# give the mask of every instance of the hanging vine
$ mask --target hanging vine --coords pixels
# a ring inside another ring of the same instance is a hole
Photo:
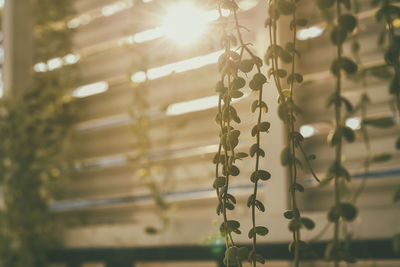
[[[262,114],[268,112],[268,106],[263,100],[263,86],[267,81],[266,77],[261,72],[262,60],[253,53],[249,47],[243,40],[241,32],[241,28],[245,28],[238,23],[237,9],[233,9],[236,30],[240,45],[240,58],[239,70],[245,74],[251,72],[255,65],[257,71],[249,83],[250,88],[254,91],[258,93],[258,99],[253,102],[251,106],[251,110],[254,114],[258,108],[257,123],[251,130],[251,135],[256,137],[256,143],[251,146],[249,152],[251,157],[255,157],[255,169],[250,178],[251,182],[254,183],[254,188],[253,193],[248,197],[247,205],[251,210],[252,227],[247,235],[252,241],[252,249],[247,259],[252,262],[252,266],[255,267],[258,262],[264,264],[265,260],[262,255],[257,253],[257,235],[266,236],[269,231],[267,227],[263,226],[257,226],[256,221],[256,207],[260,212],[265,212],[265,206],[261,201],[257,199],[258,185],[259,181],[265,181],[270,179],[271,175],[268,171],[260,169],[260,157],[265,157],[265,152],[261,147],[261,133],[269,131],[271,124],[266,121],[262,121]],[[249,55],[251,59],[243,59],[245,52]]]
[[[242,27],[239,23],[237,13],[238,7],[235,1],[229,0],[222,0],[218,2],[219,18],[223,34],[221,42],[225,50],[219,59],[219,70],[221,74],[221,80],[217,83],[216,90],[219,94],[218,111],[216,121],[220,128],[220,142],[218,151],[214,158],[214,163],[216,167],[216,178],[213,185],[216,190],[218,198],[217,214],[223,216],[223,222],[220,228],[221,235],[225,237],[226,249],[224,263],[228,266],[242,266],[242,260],[249,260],[255,267],[257,262],[264,264],[266,259],[256,251],[257,235],[264,236],[268,233],[268,229],[263,226],[256,225],[256,208],[263,212],[265,208],[262,202],[257,199],[257,188],[259,180],[270,180],[270,173],[260,169],[260,157],[264,157],[265,153],[260,146],[260,133],[269,131],[270,123],[261,120],[263,110],[267,111],[267,105],[262,99],[262,88],[266,81],[266,77],[262,74],[260,69],[262,62],[260,58],[256,57],[249,47],[243,40],[241,32]],[[252,218],[252,227],[249,231],[248,236],[252,241],[253,247],[250,253],[246,247],[237,248],[232,237],[232,233],[240,234],[240,222],[233,220],[228,220],[227,210],[233,210],[236,203],[235,197],[229,193],[229,184],[232,177],[239,175],[240,171],[234,163],[238,160],[247,157],[247,153],[234,151],[239,142],[240,132],[232,126],[232,122],[240,123],[240,119],[235,108],[231,104],[232,98],[241,98],[244,94],[240,91],[246,84],[246,80],[238,75],[239,70],[245,74],[251,72],[255,65],[258,71],[249,83],[251,89],[259,92],[258,100],[252,103],[252,111],[259,109],[257,123],[252,130],[252,136],[256,137],[256,143],[250,147],[250,155],[256,158],[255,169],[250,178],[254,185],[253,194],[248,198],[247,206],[251,208]],[[222,9],[228,9],[233,17],[233,31],[236,31],[237,39],[233,33],[228,35],[229,19],[222,16]],[[239,38],[240,50],[239,54],[232,49]],[[249,55],[250,59],[242,59],[245,53]],[[219,174],[222,168],[222,175]]]
[[[311,248],[300,238],[300,229],[304,227],[309,230],[314,228],[315,224],[310,218],[302,217],[297,202],[297,197],[296,192],[304,192],[304,188],[298,181],[298,168],[303,166],[300,160],[296,155],[298,151],[302,156],[308,169],[316,181],[320,182],[312,168],[310,160],[316,159],[314,155],[308,156],[302,146],[303,136],[297,131],[295,126],[296,118],[301,109],[295,103],[293,93],[295,89],[295,83],[299,84],[303,82],[303,77],[300,73],[296,72],[296,57],[300,55],[296,45],[297,28],[302,27],[307,25],[307,19],[297,17],[296,9],[299,1],[273,0],[269,0],[269,16],[264,24],[269,30],[270,45],[268,48],[264,59],[267,65],[271,66],[268,71],[268,75],[273,77],[279,96],[279,115],[285,125],[287,133],[287,147],[282,150],[281,157],[281,161],[282,165],[287,166],[289,171],[290,183],[289,189],[291,202],[291,209],[284,213],[284,217],[290,220],[289,229],[293,234],[293,240],[288,249],[294,251],[294,262],[295,266],[299,266],[301,253],[305,253]],[[290,29],[292,36],[291,41],[286,43],[284,47],[279,44],[277,30],[279,20],[281,16],[291,16]],[[280,61],[286,64],[290,64],[289,75],[287,70],[279,66]],[[284,89],[281,79],[285,79],[289,89]]]
[[[352,129],[344,125],[344,121],[342,113],[343,104],[348,112],[352,112],[353,108],[351,102],[342,95],[343,73],[349,74],[353,74],[357,71],[358,67],[356,63],[343,55],[343,45],[349,34],[351,34],[357,25],[357,20],[351,13],[343,14],[342,5],[349,11],[352,3],[348,0],[319,0],[316,4],[325,12],[331,12],[337,20],[330,31],[330,40],[336,47],[336,57],[331,65],[330,71],[334,75],[336,84],[335,91],[329,98],[327,107],[334,106],[335,122],[335,128],[328,137],[328,143],[335,148],[335,159],[329,168],[325,182],[334,181],[334,204],[328,214],[328,220],[334,224],[334,231],[333,238],[327,247],[325,254],[327,260],[334,261],[334,266],[339,266],[339,261],[344,261],[352,263],[356,260],[350,253],[347,247],[341,243],[340,228],[341,221],[351,221],[355,219],[357,215],[357,210],[354,205],[341,199],[341,189],[351,180],[351,176],[347,169],[344,167],[342,159],[343,151],[343,138],[348,142],[354,142],[355,135]]]
[[[397,118],[400,118],[400,36],[396,30],[394,25],[394,21],[400,18],[400,7],[395,4],[399,1],[391,0],[384,0],[380,1],[374,0],[370,3],[375,7],[379,6],[378,10],[375,15],[376,20],[384,25],[384,29],[381,34],[379,42],[382,44],[387,40],[387,46],[385,49],[384,57],[386,65],[390,67],[393,71],[393,76],[392,76],[389,88],[389,92],[393,97],[394,106],[397,114]],[[400,232],[393,237],[393,249],[400,252]],[[394,195],[393,202],[397,203],[400,199],[400,185],[396,190]],[[400,137],[399,135],[395,143],[395,148],[400,151]]]
[[[158,211],[157,214],[160,218],[162,227],[158,227],[151,225],[146,226],[145,232],[149,234],[155,234],[160,233],[167,229],[170,222],[169,214],[172,208],[172,205],[166,202],[162,196],[162,192],[161,188],[163,184],[160,181],[159,177],[163,176],[161,167],[155,163],[148,157],[152,147],[152,144],[149,132],[150,124],[150,118],[146,114],[149,108],[149,104],[147,99],[148,85],[149,82],[147,80],[143,82],[132,86],[133,92],[133,100],[131,112],[131,116],[135,121],[133,125],[132,130],[135,140],[135,147],[137,154],[132,160],[133,162],[138,168],[135,173],[143,182],[149,191],[152,198]]]
[[[65,96],[67,91],[75,81],[75,68],[70,66],[45,73],[35,73],[32,87],[13,89],[1,100],[0,129],[0,181],[2,185],[2,195],[4,207],[0,215],[0,266],[9,267],[47,267],[47,252],[59,243],[62,236],[59,222],[48,208],[49,201],[53,200],[55,184],[65,176],[68,159],[66,151],[69,134],[71,130],[73,113],[69,104],[70,98]],[[71,1],[56,1],[37,0],[32,2],[33,14],[35,21],[34,44],[34,62],[46,61],[60,54],[66,55],[72,51],[71,31],[49,29],[37,30],[48,23],[57,20],[74,13]]]

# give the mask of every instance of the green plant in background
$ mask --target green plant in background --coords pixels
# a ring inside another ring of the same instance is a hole
[[[0,266],[9,267],[42,267],[47,266],[47,251],[55,246],[62,237],[60,224],[48,208],[49,201],[53,200],[56,181],[64,177],[68,167],[67,153],[68,137],[70,133],[72,124],[72,112],[66,90],[75,82],[75,68],[70,66],[48,72],[34,74],[34,81],[31,88],[16,89],[8,94],[1,100],[0,113],[0,180],[2,188],[3,209],[0,214]],[[71,52],[71,31],[53,29],[45,26],[49,23],[61,19],[73,13],[72,2],[68,0],[56,1],[37,0],[32,3],[35,22],[35,39],[34,62],[44,62],[61,54],[65,55]]]
[[[150,124],[149,126],[150,120],[146,114],[148,111],[149,105],[147,97],[148,87],[148,82],[147,80],[141,83],[133,85],[133,101],[131,111],[131,115],[135,121],[132,128],[132,131],[135,138],[135,148],[137,153],[132,160],[137,167],[135,174],[141,179],[148,189],[158,211],[157,213],[161,221],[162,227],[158,228],[153,225],[150,225],[145,228],[146,233],[151,234],[156,234],[165,230],[168,226],[170,222],[170,218],[169,214],[173,207],[173,206],[165,201],[162,196],[163,179],[164,175],[161,167],[152,161],[149,156],[152,146],[149,132]]]
[[[345,126],[342,114],[343,106],[345,107],[347,112],[351,112],[353,109],[351,102],[342,95],[343,73],[350,74],[357,72],[358,67],[356,63],[343,55],[343,45],[349,35],[353,32],[357,25],[357,20],[351,13],[351,2],[348,0],[317,0],[317,5],[325,14],[330,13],[336,20],[331,29],[330,36],[330,40],[336,47],[336,57],[331,65],[330,71],[335,77],[336,87],[334,93],[328,98],[327,107],[334,106],[335,122],[335,129],[328,135],[328,143],[335,148],[335,159],[329,169],[324,184],[334,180],[334,204],[328,213],[328,220],[334,224],[334,235],[332,240],[328,245],[325,254],[327,260],[334,261],[334,266],[339,266],[339,261],[355,262],[355,258],[350,253],[349,249],[341,242],[340,227],[341,222],[348,222],[354,220],[357,215],[357,209],[352,203],[342,201],[342,195],[341,188],[346,187],[346,183],[350,182],[351,176],[347,169],[344,167],[342,159],[343,153],[343,139],[349,142],[354,142],[355,138],[355,134],[351,128]],[[345,15],[342,8],[346,8],[348,12]]]
[[[370,118],[367,115],[369,106],[371,103],[371,99],[368,93],[367,77],[372,77],[386,81],[392,79],[393,75],[388,66],[381,64],[367,67],[363,66],[360,54],[361,46],[358,39],[360,32],[359,25],[357,25],[357,29],[352,37],[351,49],[359,68],[357,72],[349,76],[350,79],[361,84],[362,92],[358,103],[354,107],[354,109],[346,114],[345,119],[349,118],[360,112],[360,130],[366,153],[364,160],[364,177],[362,182],[359,187],[354,193],[352,200],[354,204],[362,192],[366,185],[368,175],[370,171],[371,164],[385,162],[391,159],[392,155],[388,153],[381,153],[373,155],[369,134],[369,127],[384,129],[392,127],[396,124],[391,116],[385,116]],[[352,9],[355,14],[358,14],[361,8],[361,4],[357,1],[354,0]]]
[[[372,0],[371,5],[378,8],[378,10],[375,14],[375,19],[384,26],[379,39],[379,44],[384,45],[386,41],[384,56],[386,65],[394,71],[390,81],[389,92],[393,97],[393,102],[396,110],[394,112],[399,120],[400,116],[400,34],[395,30],[394,21],[400,19],[400,7],[396,5],[399,2],[395,0]],[[400,252],[400,233],[393,237],[393,247],[395,251]],[[395,203],[399,201],[400,187],[397,187],[393,200]],[[400,135],[395,142],[395,148],[400,151]],[[392,120],[392,124],[394,124],[393,119]]]
[[[298,169],[303,167],[300,160],[296,155],[298,149],[306,164],[308,169],[318,183],[319,180],[311,166],[310,160],[315,159],[314,155],[308,156],[302,146],[303,137],[295,128],[296,116],[302,111],[295,103],[294,97],[295,83],[301,84],[303,80],[303,76],[295,70],[296,58],[300,55],[296,45],[297,27],[307,26],[307,20],[303,18],[298,18],[296,11],[298,1],[272,0],[269,3],[269,17],[265,20],[265,25],[269,30],[270,45],[268,48],[264,59],[267,65],[271,66],[268,71],[268,75],[273,77],[279,96],[279,115],[285,125],[287,134],[287,147],[284,148],[281,154],[281,162],[283,166],[287,166],[289,171],[290,183],[289,189],[291,202],[291,209],[284,213],[284,217],[290,220],[289,229],[293,234],[293,240],[289,246],[289,250],[294,252],[294,262],[295,266],[299,266],[301,253],[308,253],[310,248],[307,243],[301,240],[300,229],[304,227],[309,230],[314,228],[315,224],[310,218],[302,217],[297,202],[296,192],[304,192],[304,187],[297,181]],[[292,34],[292,39],[283,46],[280,46],[277,35],[277,28],[278,22],[281,16],[291,16],[291,21],[289,26]],[[279,66],[280,61],[285,64],[289,64],[290,72]],[[283,85],[285,82],[280,80],[285,78],[288,89],[284,89]]]

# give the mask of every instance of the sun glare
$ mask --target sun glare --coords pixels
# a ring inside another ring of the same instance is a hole
[[[195,6],[189,3],[182,3],[168,9],[166,15],[162,28],[165,35],[170,38],[183,45],[186,45],[192,43],[198,39],[204,31],[207,23],[207,17],[206,12]]]

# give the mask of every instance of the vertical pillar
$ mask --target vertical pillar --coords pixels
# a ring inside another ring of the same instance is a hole
[[[22,90],[27,90],[32,84],[33,37],[32,0],[6,0],[3,12],[3,22],[4,54],[4,66],[3,71],[4,87],[3,89],[5,94],[8,94],[11,89]]]

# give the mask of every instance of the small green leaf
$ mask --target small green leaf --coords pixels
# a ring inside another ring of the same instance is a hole
[[[379,163],[388,161],[392,159],[392,155],[388,153],[382,153],[378,154],[372,157],[371,161],[375,163]]]
[[[300,192],[304,192],[304,188],[301,184],[297,183],[295,183],[291,185],[289,191],[291,191],[296,190]]]
[[[229,91],[229,93],[230,97],[235,98],[239,98],[243,96],[244,94],[243,92],[234,90],[233,90]]]
[[[279,56],[283,62],[287,63],[291,63],[293,59],[293,57],[289,52],[285,50],[281,50],[281,53],[280,51]]]
[[[251,131],[251,134],[253,137],[257,135],[259,132],[259,125],[255,125],[255,127],[254,125]]]
[[[257,173],[257,178],[258,178],[264,181],[269,180],[271,178],[271,174],[267,171],[263,170],[258,170]]]
[[[246,82],[244,78],[240,77],[236,77],[236,79],[235,77],[232,83],[232,88],[233,90],[237,90],[243,88],[245,86]]]
[[[344,57],[339,59],[334,60],[331,66],[331,71],[334,75],[338,75],[340,70],[343,69],[347,74],[351,74],[355,73],[358,69],[358,68],[357,64],[353,61],[347,58]]]
[[[221,203],[218,203],[216,210],[217,215],[220,215],[222,212],[222,207]]]
[[[284,212],[284,217],[287,219],[293,219],[295,216],[295,212],[293,210],[289,210],[289,211]]]
[[[267,81],[266,77],[262,74],[260,73],[256,73],[253,77],[253,81],[257,84],[261,85],[267,82]]]
[[[251,250],[253,251],[250,251],[248,258],[249,261],[252,262],[254,261],[259,262],[262,264],[265,264],[265,259],[262,255],[255,252],[255,250]]]
[[[219,153],[216,153],[213,159],[213,163],[215,164],[219,163],[219,159],[220,157]]]
[[[343,29],[350,33],[354,30],[357,25],[357,19],[353,16],[348,14],[344,14],[339,17],[339,26]]]
[[[342,132],[345,138],[349,143],[350,141],[350,143],[355,141],[355,136],[354,131],[350,128],[346,126],[342,128]]]
[[[253,193],[252,195],[250,195],[247,201],[247,206],[250,207],[252,206],[255,201],[255,197]]]
[[[277,76],[281,78],[285,77],[287,75],[287,71],[283,69],[278,69],[276,72]]]
[[[247,73],[251,71],[253,69],[254,63],[252,59],[245,59],[241,61],[239,68],[242,72]]]
[[[264,157],[265,157],[265,153],[263,149],[259,148],[257,152],[259,156]]]
[[[315,226],[315,225],[314,221],[309,218],[305,217],[301,217],[300,220],[301,224],[304,225],[305,228],[309,230],[312,230]]]
[[[347,221],[352,221],[356,218],[357,214],[357,210],[353,204],[349,203],[341,203],[340,206],[340,213],[343,219]]]
[[[256,110],[258,106],[258,100],[256,100],[252,103],[251,107],[251,111],[254,113]]]
[[[343,44],[347,37],[347,31],[340,27],[336,26],[332,29],[330,37],[331,38],[331,42],[336,45]]]
[[[338,205],[331,208],[328,214],[328,219],[333,222],[340,218],[341,217],[346,221],[352,221],[356,218],[357,214],[358,213],[356,208],[353,204],[344,202]]]
[[[248,157],[248,154],[244,152],[239,152],[235,154],[235,157],[238,159],[242,159]]]
[[[347,112],[351,112],[353,110],[353,106],[351,102],[347,99],[344,97],[340,97],[341,101],[345,104],[345,109],[346,107]]]
[[[255,228],[251,228],[249,231],[248,236],[249,239],[251,239],[255,236],[256,232],[255,233]]]
[[[295,82],[300,83],[303,81],[303,76],[301,74],[295,73],[294,74],[290,74],[288,78],[287,77],[287,81],[289,84],[293,81],[297,81]]]
[[[371,75],[375,77],[380,79],[384,79],[386,80],[392,78],[393,74],[389,69],[390,68],[386,65],[382,65],[384,66],[375,66],[367,69]]]
[[[250,148],[249,153],[252,158],[257,152],[259,148],[257,143],[253,144]]]
[[[227,224],[228,229],[232,230],[239,229],[240,227],[240,223],[238,221],[234,220],[229,220],[228,219]]]
[[[158,231],[155,227],[151,226],[149,226],[145,228],[145,232],[148,234],[153,235],[158,233]]]
[[[254,203],[257,208],[262,212],[265,212],[265,208],[264,204],[260,201],[259,200],[255,200],[255,203]]]
[[[257,234],[263,236],[267,235],[269,231],[268,228],[267,228],[263,226],[256,226],[255,230]]]
[[[269,122],[261,122],[258,126],[259,131],[264,132],[268,132],[268,129],[269,131],[271,125],[270,124]]]
[[[236,204],[236,199],[233,195],[229,194],[226,194],[226,198],[227,200],[233,202],[231,203]]]
[[[219,188],[225,186],[226,182],[226,178],[221,176],[219,177],[217,177],[214,182],[213,186],[215,187],[213,188]]]
[[[366,126],[367,125],[379,128],[389,128],[394,126],[395,124],[393,117],[382,117],[380,118],[364,119],[363,122]]]
[[[231,203],[228,202],[226,203],[225,204],[226,209],[230,210],[234,210],[235,206]]]
[[[254,78],[253,81],[252,79],[249,83],[249,86],[252,90],[257,91],[261,90],[262,88],[262,84],[255,82]]]
[[[285,49],[290,52],[294,52],[295,48],[294,43],[292,42],[287,42],[285,45]]]
[[[233,176],[238,176],[240,172],[240,170],[234,165],[232,165],[229,169],[229,174]]]

